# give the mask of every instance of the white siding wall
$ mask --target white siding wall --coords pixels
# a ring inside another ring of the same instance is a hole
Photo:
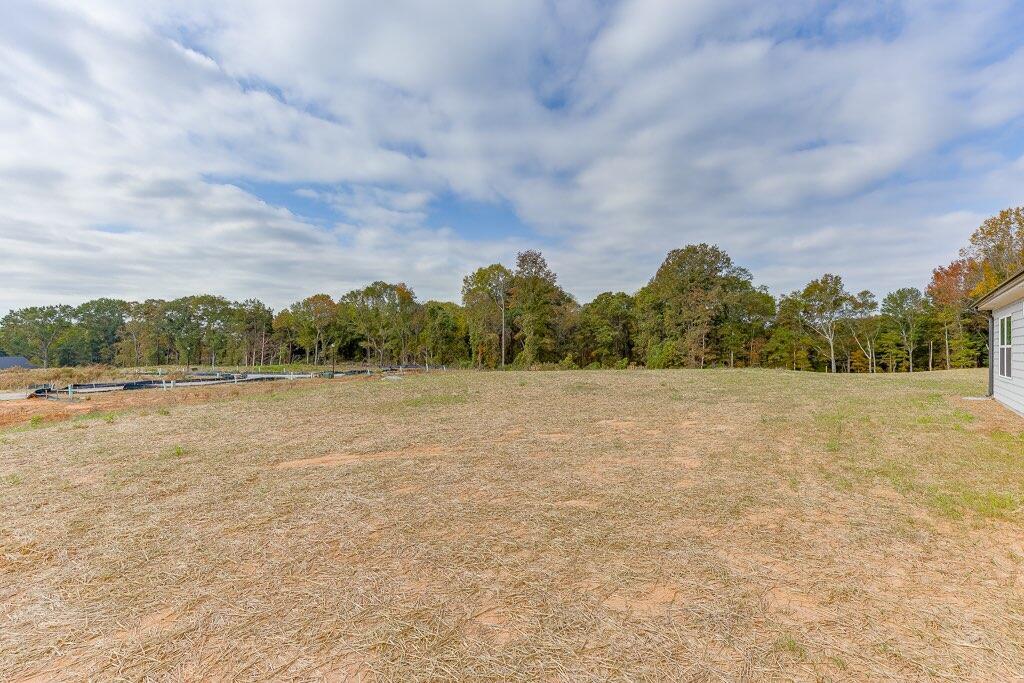
[[[1024,300],[1019,300],[1008,306],[993,311],[994,321],[994,339],[989,340],[995,350],[993,355],[994,375],[994,398],[1019,413],[1024,414]],[[1012,315],[1012,378],[1001,377],[999,373],[999,355],[998,348],[1000,324],[999,319],[1007,315]]]

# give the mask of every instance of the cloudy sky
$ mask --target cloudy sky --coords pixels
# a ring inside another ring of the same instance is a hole
[[[891,0],[829,2],[742,0],[587,0],[191,2],[4,0],[0,5],[0,313],[11,307],[105,296],[144,298],[211,292],[234,298],[257,296],[277,307],[319,290],[337,295],[373,280],[406,281],[423,298],[457,298],[462,274],[526,248],[541,248],[566,288],[584,301],[603,290],[635,290],[648,279],[669,249],[698,241],[716,242],[778,294],[827,271],[841,273],[851,287],[878,290],[926,283],[932,267],[949,261],[984,217],[1024,200],[1024,15],[1019,1]]]

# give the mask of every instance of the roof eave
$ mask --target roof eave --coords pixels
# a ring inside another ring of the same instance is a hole
[[[974,305],[978,310],[992,310],[1006,305],[1024,297],[1024,269],[1021,269],[990,292],[977,300]]]

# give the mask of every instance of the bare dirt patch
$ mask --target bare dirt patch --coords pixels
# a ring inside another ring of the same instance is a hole
[[[352,463],[383,459],[402,458],[416,458],[440,455],[444,453],[444,449],[438,446],[416,446],[404,449],[379,451],[370,453],[336,453],[316,457],[285,461],[275,465],[275,469],[290,469],[334,466]]]
[[[799,590],[786,586],[780,585],[772,588],[768,593],[768,598],[772,611],[777,614],[779,618],[801,624],[813,623],[823,617],[823,609],[817,600]]]
[[[675,587],[664,585],[644,586],[636,591],[615,593],[604,600],[603,605],[613,610],[630,612],[645,616],[650,616],[662,612],[678,599],[680,591]]]
[[[42,421],[49,422],[63,420],[89,412],[93,407],[84,403],[69,403],[36,399],[21,399],[16,400],[0,402],[0,428],[30,422],[33,418],[37,418],[37,422]]]

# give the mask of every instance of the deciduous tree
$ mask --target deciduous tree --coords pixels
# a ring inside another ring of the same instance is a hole
[[[900,337],[906,354],[909,372],[914,372],[914,353],[920,328],[926,314],[926,301],[920,290],[913,288],[901,288],[887,295],[883,301],[882,312],[893,324]]]
[[[821,277],[808,283],[799,295],[801,316],[805,324],[823,339],[828,346],[831,372],[836,373],[836,340],[841,324],[849,312],[850,296],[844,287],[840,275],[826,274]]]

